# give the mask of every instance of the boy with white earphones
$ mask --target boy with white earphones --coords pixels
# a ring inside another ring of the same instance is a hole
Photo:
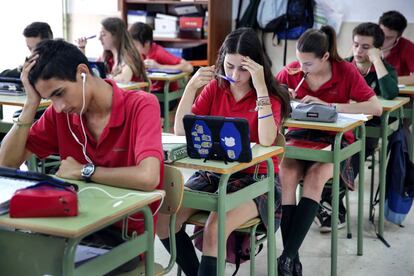
[[[56,175],[63,178],[96,182],[108,185],[136,190],[151,191],[161,187],[162,179],[163,157],[161,138],[161,127],[158,102],[155,96],[138,91],[125,91],[117,87],[115,82],[94,77],[90,70],[87,59],[77,47],[62,40],[48,40],[38,44],[33,54],[24,64],[21,78],[27,94],[27,99],[19,118],[14,121],[14,125],[2,142],[0,150],[0,166],[14,167],[18,168],[31,154],[35,154],[40,158],[44,158],[51,154],[59,154],[62,161]],[[121,234],[122,222],[98,232],[97,240],[110,243],[109,245],[115,246],[123,242]],[[36,111],[42,98],[51,100],[52,104],[38,121],[33,123]],[[128,231],[144,232],[143,220],[136,219],[140,215],[133,215],[128,224]],[[129,267],[122,271],[132,270],[139,260],[138,256],[127,263]],[[157,203],[150,207],[154,212],[159,204]]]

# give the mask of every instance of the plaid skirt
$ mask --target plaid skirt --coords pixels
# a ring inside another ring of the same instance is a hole
[[[218,187],[221,174],[214,173],[206,171],[196,171],[189,179],[186,183],[185,186],[193,190],[214,193],[218,193]],[[247,186],[251,185],[252,183],[256,182],[252,174],[241,173],[237,173],[230,176],[227,186],[227,193],[232,193],[242,189]],[[274,215],[275,219],[275,231],[279,228],[282,215],[281,204],[281,187],[278,175],[275,174],[274,182],[275,192],[275,198],[274,207],[275,211]],[[257,207],[263,226],[267,228],[268,222],[267,216],[268,218],[267,206],[268,198],[267,193],[254,198],[253,200]]]
[[[285,135],[286,140],[293,139],[327,143],[331,144],[333,150],[335,137],[330,135],[323,131],[302,129],[297,129],[291,130]],[[354,173],[351,161],[353,157],[349,157],[348,159],[342,161],[340,165],[340,186],[345,187],[347,186],[350,190],[355,190],[354,177]],[[305,166],[305,171],[313,164],[316,162],[310,161],[300,160]],[[350,144],[344,139],[342,139],[341,144],[342,149]]]

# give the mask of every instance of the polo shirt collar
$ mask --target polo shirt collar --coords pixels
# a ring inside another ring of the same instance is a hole
[[[112,99],[112,105],[110,119],[107,125],[107,127],[117,127],[122,125],[125,119],[125,110],[124,99],[125,95],[123,94],[126,93],[117,86],[115,81],[109,79],[105,79],[105,83],[106,82],[112,86],[112,92],[113,90]],[[73,118],[73,123],[78,126],[80,126],[80,116],[73,116],[72,114]]]

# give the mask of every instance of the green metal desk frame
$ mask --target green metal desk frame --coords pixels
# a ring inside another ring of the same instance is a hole
[[[397,111],[399,108],[401,115],[397,116],[402,117],[402,109],[403,105],[409,102],[409,98],[396,98],[393,100],[388,100],[380,99],[380,102],[383,108],[383,112],[381,116],[381,125],[378,129],[378,127],[367,126],[366,130],[367,132],[367,137],[381,138],[380,166],[379,169],[379,185],[380,189],[379,198],[379,205],[378,232],[377,234],[382,241],[388,246],[388,244],[383,237],[384,235],[384,207],[385,201],[386,179],[387,151],[388,142],[388,138],[394,131],[398,129],[398,120],[390,123],[389,120],[391,113]]]
[[[154,231],[152,213],[148,204],[160,199],[160,195],[145,193],[124,198],[122,204],[115,208],[113,204],[119,200],[111,199],[99,191],[86,191],[79,195],[80,214],[76,217],[58,218],[12,219],[7,215],[0,216],[0,247],[4,253],[0,259],[1,275],[42,275],[46,274],[55,275],[101,275],[108,272],[145,251],[146,275],[154,275]],[[76,248],[80,241],[86,236],[110,225],[124,218],[123,236],[127,239],[124,243],[112,249],[106,253],[75,268],[74,263]],[[145,227],[144,233],[127,237],[126,229],[127,225],[125,218],[137,212],[143,212]],[[95,184],[87,184],[89,186],[102,188],[111,194],[117,196],[123,195],[132,191],[123,189]],[[76,182],[80,188],[87,186],[80,182]],[[12,229],[21,229],[22,231]]]
[[[187,78],[189,74],[184,72],[179,74],[174,74],[163,76],[154,75],[148,74],[148,78],[152,81],[164,81],[164,86],[162,94],[155,94],[159,101],[164,103],[164,123],[163,128],[164,132],[168,132],[170,127],[169,116],[169,105],[170,101],[181,98],[183,94],[185,87]],[[177,91],[169,91],[170,83],[175,81],[179,82]]]
[[[359,121],[339,120],[335,123],[306,122],[289,119],[285,123],[285,127],[296,127],[301,128],[336,132],[334,145],[332,151],[315,150],[290,146],[285,146],[285,158],[295,159],[328,163],[333,163],[334,167],[333,172],[332,195],[332,216],[331,225],[338,225],[339,195],[340,171],[340,162],[348,158],[357,153],[361,154],[359,166],[360,170],[359,176],[358,195],[358,213],[357,248],[357,255],[363,256],[363,227],[364,175],[365,131],[365,125],[363,121]],[[337,276],[337,251],[338,227],[332,227],[331,246],[331,276]],[[356,141],[350,145],[341,149],[341,140],[344,133],[355,128],[359,130],[356,137]]]
[[[411,132],[412,130],[411,139],[411,143],[409,143],[409,147],[411,145],[410,152],[411,161],[414,162],[414,112],[414,86],[407,86],[405,87],[400,89],[399,95],[404,96],[409,96],[411,100],[411,106],[409,107],[405,107],[404,110],[404,118],[409,118],[411,121]],[[408,105],[409,104],[405,105],[408,106]]]
[[[213,211],[218,213],[218,230],[219,234],[218,241],[218,254],[217,275],[224,275],[225,267],[225,261],[226,243],[224,235],[225,231],[225,213],[245,202],[265,193],[268,193],[268,223],[267,234],[268,256],[267,254],[268,275],[272,276],[276,273],[276,248],[274,224],[274,174],[270,173],[267,177],[258,181],[239,191],[229,194],[226,193],[226,187],[230,176],[234,173],[264,161],[266,161],[268,172],[274,172],[274,166],[271,157],[283,153],[283,148],[277,146],[271,147],[263,147],[259,145],[255,145],[252,150],[253,156],[253,160],[249,163],[242,163],[234,162],[226,164],[220,161],[208,161],[204,163],[201,159],[184,158],[173,163],[173,166],[209,171],[222,174],[220,180],[217,194],[187,190],[184,191],[183,206],[206,211]]]

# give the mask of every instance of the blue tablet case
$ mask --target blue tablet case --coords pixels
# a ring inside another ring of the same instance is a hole
[[[211,159],[216,160],[246,162],[252,161],[252,154],[250,146],[250,135],[248,122],[246,119],[215,116],[207,116],[185,115],[183,119],[187,144],[187,153],[190,158],[199,158],[207,160]]]
[[[173,74],[177,74],[182,73],[182,71],[178,69],[169,69],[153,68],[147,68],[147,72],[150,73],[158,73]]]

